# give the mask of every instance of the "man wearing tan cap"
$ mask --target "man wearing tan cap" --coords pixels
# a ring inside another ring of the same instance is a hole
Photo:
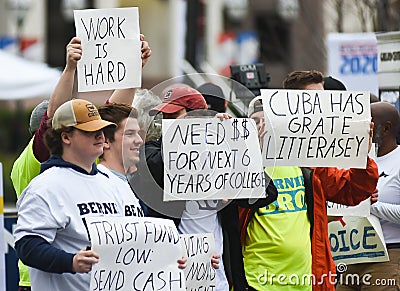
[[[118,198],[118,194],[113,188],[107,176],[97,170],[95,160],[102,154],[105,140],[103,130],[116,124],[101,119],[96,107],[90,102],[80,99],[74,99],[63,104],[57,109],[51,122],[51,128],[46,135],[46,141],[52,156],[41,167],[41,174],[34,179],[23,192],[17,204],[19,216],[14,234],[16,251],[21,260],[30,267],[31,282],[33,290],[89,290],[90,277],[87,273],[98,260],[98,255],[90,250],[84,250],[90,243],[85,221],[86,217],[91,216],[106,215],[119,216],[123,215],[123,208]]]
[[[65,102],[71,99],[77,63],[81,58],[82,51],[81,42],[77,37],[73,37],[66,47],[66,65],[58,83],[49,101],[42,102],[39,107],[45,110],[34,110],[33,115],[35,122],[30,124],[30,131],[34,135],[29,143],[13,165],[11,178],[18,198],[24,189],[34,177],[39,174],[40,164],[49,158],[49,152],[44,144],[43,139],[44,132],[47,130],[46,121],[51,118],[58,107]],[[19,261],[18,264],[20,281],[18,291],[31,291],[28,268]],[[110,102],[121,102],[130,104],[135,89],[122,89],[116,90],[110,98]],[[143,35],[139,35],[142,42],[141,51],[142,67],[146,64],[151,55],[151,50]]]

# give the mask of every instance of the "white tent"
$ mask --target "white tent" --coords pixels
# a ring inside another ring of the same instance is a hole
[[[60,77],[61,73],[58,69],[51,68],[42,63],[30,61],[2,50],[0,50],[0,100],[13,100],[40,97],[49,98],[54,89],[56,84]]]

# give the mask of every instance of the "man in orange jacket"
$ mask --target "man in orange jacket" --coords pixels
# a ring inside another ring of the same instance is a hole
[[[268,207],[260,208],[252,214],[245,229],[243,251],[247,280],[250,286],[250,290],[280,290],[288,285],[295,285],[296,290],[311,290],[331,291],[335,290],[336,269],[332,258],[328,234],[328,222],[326,208],[326,201],[349,205],[356,205],[370,196],[375,190],[378,179],[378,173],[376,163],[368,157],[366,169],[351,169],[347,170],[321,167],[317,168],[281,167],[274,167],[270,175],[278,189],[278,200]],[[323,90],[323,75],[317,71],[297,71],[288,75],[284,82],[284,89]],[[263,116],[261,100],[257,98],[250,103],[249,110],[249,116],[255,120],[262,133]],[[289,193],[294,199],[304,195],[304,201],[298,198],[291,208],[287,207],[287,197]],[[311,279],[311,283],[303,285],[302,278],[308,274]],[[300,278],[290,278],[291,274]],[[292,279],[299,279],[298,284]],[[293,181],[291,185],[286,181]]]

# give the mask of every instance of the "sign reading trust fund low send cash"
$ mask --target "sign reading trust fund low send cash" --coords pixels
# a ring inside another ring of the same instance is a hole
[[[78,64],[78,91],[83,92],[113,89],[132,88],[141,87],[141,55],[140,48],[141,46],[139,24],[139,15],[137,6],[128,8],[91,9],[83,10],[75,10],[74,15],[76,31],[76,35],[80,38],[82,46],[82,57]]]
[[[179,234],[174,223],[170,220],[146,217],[86,217],[87,227],[91,238],[92,250],[99,254],[99,262],[93,266],[91,274],[90,290],[113,290],[126,291],[137,290],[182,291],[186,290],[184,272],[178,268],[177,260],[182,257],[182,245]]]
[[[263,170],[261,154],[256,126],[253,120],[245,118],[234,118],[221,121],[217,118],[194,118],[190,119],[162,120],[164,173],[164,200],[190,200],[255,198],[262,197],[266,191],[264,187],[267,183]]]
[[[349,168],[365,168],[367,160],[371,116],[370,116],[369,93],[363,92],[306,90],[261,90],[263,106],[266,117],[266,133],[263,143],[263,161],[265,165],[288,166],[315,166]]]

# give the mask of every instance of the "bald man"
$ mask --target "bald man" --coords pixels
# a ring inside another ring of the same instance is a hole
[[[357,274],[361,277],[365,274],[371,274],[370,280],[359,280],[360,285],[339,285],[336,291],[353,290],[371,290],[375,291],[384,290],[400,290],[400,179],[400,148],[396,142],[396,136],[400,128],[400,118],[399,113],[395,107],[389,103],[385,102],[376,102],[371,105],[371,113],[374,124],[374,133],[373,140],[376,144],[378,149],[376,162],[378,166],[379,178],[377,187],[379,195],[378,202],[371,205],[371,213],[378,217],[380,221],[390,260],[389,262],[367,263],[351,265],[347,266],[347,274]]]
[[[397,150],[396,136],[400,128],[400,120],[399,113],[395,107],[391,104],[386,102],[376,102],[371,104],[371,114],[375,125],[374,128],[374,142],[377,144],[378,148],[377,156],[380,158],[388,154]]]

